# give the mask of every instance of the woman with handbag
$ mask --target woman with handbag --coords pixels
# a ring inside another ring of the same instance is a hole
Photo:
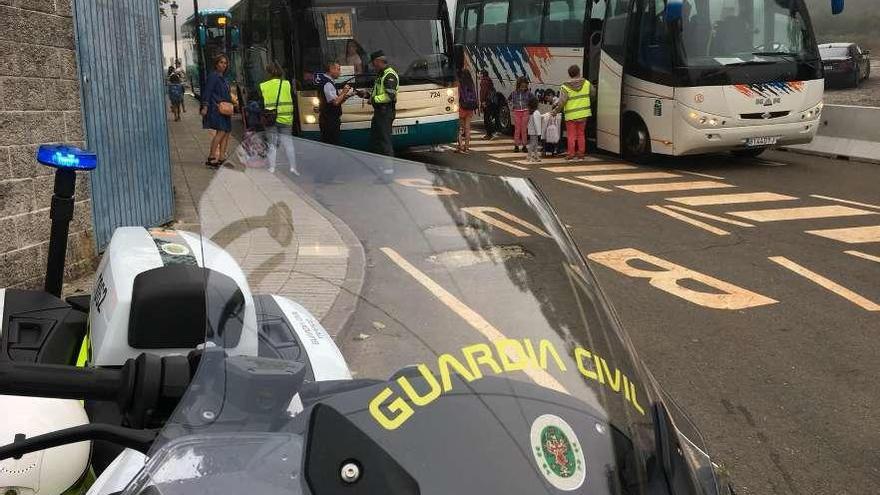
[[[272,62],[265,68],[269,78],[260,84],[260,90],[263,103],[262,124],[266,130],[266,136],[268,167],[270,172],[274,172],[276,167],[277,151],[279,147],[283,149],[289,165],[290,172],[298,175],[293,138],[293,112],[294,106],[290,82],[283,79],[283,71],[277,63]]]
[[[225,54],[220,54],[213,58],[213,71],[208,75],[204,90],[201,95],[201,107],[200,112],[203,117],[203,128],[215,130],[212,140],[208,159],[205,164],[209,167],[216,168],[226,162],[226,154],[231,126],[231,117],[234,112],[229,86],[224,76],[229,64],[229,60]]]

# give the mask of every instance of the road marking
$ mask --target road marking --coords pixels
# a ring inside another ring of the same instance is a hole
[[[529,170],[529,168],[513,164],[498,160],[492,159],[488,159],[489,162],[509,167],[520,170]]]
[[[482,139],[473,139],[473,137],[470,141],[471,144],[489,145],[496,144],[504,144],[513,145],[515,140],[511,139],[494,139],[490,140]]]
[[[776,161],[762,160],[755,160],[755,163],[761,165],[767,166],[774,167],[788,166],[790,164]]]
[[[597,191],[602,192],[610,192],[613,190],[606,188],[590,184],[577,180],[564,177],[557,177],[557,180],[568,183],[580,186]]]
[[[486,152],[493,151],[498,151],[509,150],[510,146],[501,144],[503,145],[474,146],[469,147],[469,151]]]
[[[717,176],[708,174],[694,172],[690,171],[682,170],[675,170],[678,172],[691,175],[703,177],[712,179],[721,180],[725,180],[724,177]]]
[[[840,285],[835,282],[804,267],[782,256],[768,257],[772,261],[807,279],[868,311],[880,311],[880,305]]]
[[[379,249],[396,264],[430,292],[441,302],[460,317],[485,338],[491,342],[509,338],[490,323],[486,319],[409,262],[393,249],[389,247]],[[522,371],[538,385],[564,393],[569,393],[563,385],[545,370],[526,367]],[[505,352],[511,360],[519,359],[523,356],[514,355],[512,349]]]
[[[674,205],[667,205],[667,208],[692,215],[709,219],[724,223],[742,227],[754,227],[754,225],[747,223],[722,217],[696,210],[694,210],[680,206]]]
[[[880,242],[880,225],[846,228],[815,230],[805,231],[807,233],[851,244]]]
[[[821,199],[843,203],[875,209],[880,210],[880,206],[876,205],[849,200],[832,197],[820,195],[811,195],[811,197]]]
[[[583,162],[596,162],[611,161],[609,160],[604,160],[600,158],[589,156],[580,159],[574,160],[569,160],[565,158],[541,158],[541,163],[544,164],[551,164],[551,165],[567,163],[570,164],[575,164]]]
[[[637,167],[631,165],[621,164],[598,164],[596,165],[573,165],[563,166],[543,167],[542,170],[555,173],[568,173],[572,172],[576,173],[593,172],[619,170],[636,169]]]
[[[537,234],[546,237],[551,237],[538,227],[506,211],[499,208],[487,206],[475,206],[471,207],[464,207],[460,210],[511,234],[517,237],[529,237],[532,235],[519,229],[511,225],[489,215],[489,213],[493,213],[505,218],[508,220],[528,229]]]
[[[646,193],[689,190],[708,189],[729,188],[737,186],[729,184],[713,181],[690,181],[686,182],[672,182],[616,186],[616,187],[636,193]]]
[[[852,250],[844,251],[847,254],[858,257],[875,262],[880,263],[880,257],[872,255],[858,251]]]
[[[758,193],[741,193],[691,196],[670,198],[666,198],[667,201],[674,202],[691,206],[701,206],[761,202],[795,200],[799,198],[770,192],[760,192]]]
[[[589,260],[599,263],[630,277],[648,279],[650,285],[694,304],[714,309],[739,310],[777,303],[778,301],[737,286],[653,256],[633,248],[626,248],[616,250],[593,253],[588,255]],[[704,292],[685,287],[677,283],[684,280],[695,281],[712,288],[714,292]],[[627,263],[633,259],[656,266],[662,270],[647,270],[633,267]]]
[[[456,195],[460,193],[448,187],[434,185],[430,180],[419,178],[412,178],[408,179],[402,178],[394,181],[401,186],[416,188],[416,190],[426,195],[433,196],[441,196]]]
[[[647,205],[647,207],[655,211],[705,230],[711,233],[722,236],[731,234],[729,232],[700,221],[675,212],[658,205]]]
[[[509,152],[505,153],[490,153],[488,156],[501,159],[523,157],[528,156],[524,153],[520,152]]]
[[[843,217],[877,214],[878,213],[844,206],[833,205],[829,206],[798,207],[788,208],[746,211],[728,212],[729,215],[735,216],[759,222],[787,221],[794,220],[813,219]]]
[[[581,176],[578,178],[593,182],[609,182],[638,180],[661,179],[682,177],[680,175],[664,172],[637,172],[639,173],[608,174],[585,176]]]

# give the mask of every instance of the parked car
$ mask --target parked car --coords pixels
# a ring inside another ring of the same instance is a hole
[[[819,45],[820,54],[824,69],[826,86],[844,85],[856,88],[862,80],[867,80],[870,75],[870,51],[862,48],[856,43],[828,43]]]

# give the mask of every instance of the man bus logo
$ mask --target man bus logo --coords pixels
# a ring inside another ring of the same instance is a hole
[[[538,468],[550,484],[559,490],[570,491],[578,489],[583,483],[586,476],[584,455],[582,449],[572,428],[562,419],[554,415],[547,414],[539,417],[532,424],[530,435],[531,442]]]

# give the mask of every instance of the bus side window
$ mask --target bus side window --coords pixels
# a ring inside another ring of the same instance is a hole
[[[482,14],[482,22],[479,27],[479,41],[481,44],[486,43],[505,43],[507,34],[509,3],[506,1],[491,1],[484,4]]]
[[[604,48],[605,52],[618,63],[623,64],[624,59],[625,39],[629,2],[628,0],[608,0],[606,11],[607,19],[605,23],[603,32]]]
[[[587,0],[548,0],[547,14],[544,20],[543,34],[543,42],[549,44],[572,45],[583,46],[583,34]]]
[[[508,42],[513,43],[539,43],[541,36],[541,23],[543,15],[544,0],[511,0],[511,21],[509,27]]]
[[[468,44],[473,44],[477,42],[477,31],[479,11],[479,6],[468,6],[465,11],[465,17],[464,42]]]
[[[665,0],[644,0],[644,7],[641,12],[638,31],[634,40],[637,48],[636,62],[650,81],[657,72],[666,73],[672,72],[671,53],[667,27],[665,21]],[[631,54],[636,50],[629,50]]]

